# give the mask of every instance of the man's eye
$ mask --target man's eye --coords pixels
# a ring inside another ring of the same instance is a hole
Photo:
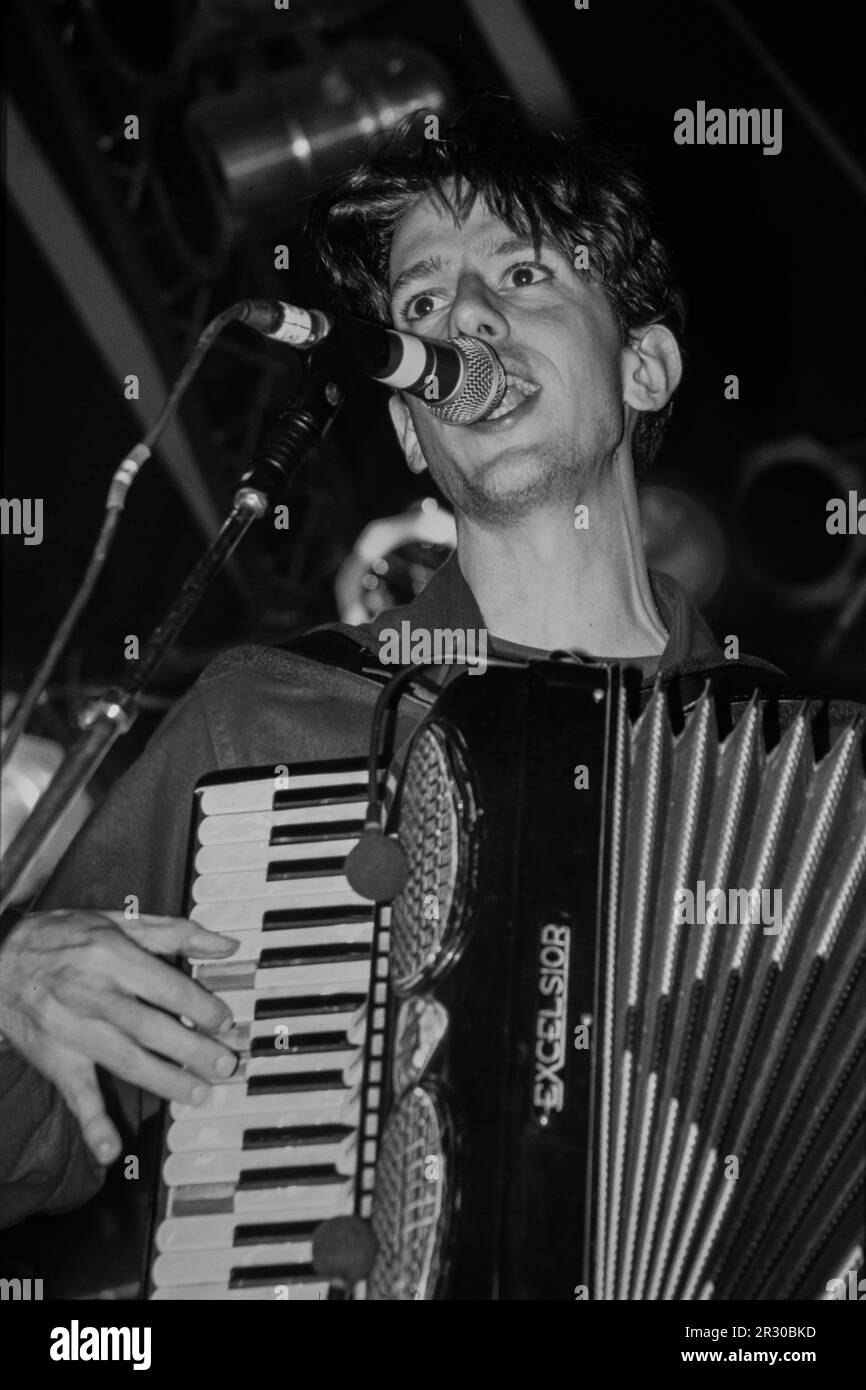
[[[538,283],[551,278],[552,273],[549,268],[538,262],[528,262],[511,266],[505,273],[505,282],[519,288]]]
[[[402,312],[403,318],[408,322],[417,321],[434,312],[444,301],[444,295],[429,292],[422,292],[409,299],[404,306]]]

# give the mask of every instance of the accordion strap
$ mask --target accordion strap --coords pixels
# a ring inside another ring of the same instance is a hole
[[[401,668],[395,667],[383,667],[371,650],[358,642],[346,632],[331,628],[319,628],[280,644],[280,649],[345,671],[383,687],[387,685]],[[408,695],[426,705],[432,704],[433,696],[420,682],[410,682]]]
[[[796,703],[808,699],[827,699],[822,693],[793,683],[787,675],[776,667],[757,658],[748,657],[738,661],[707,665],[700,658],[660,674],[663,685],[674,688],[682,708],[687,709],[699,699],[709,681],[718,695],[733,705],[747,702],[757,693],[761,698]],[[384,688],[397,672],[397,667],[383,667],[378,661],[375,653],[344,630],[322,627],[282,643],[280,649],[345,671]],[[410,696],[427,706],[434,701],[429,690],[421,683],[410,685]],[[643,681],[640,704],[646,704],[659,676]],[[831,701],[839,714],[852,712],[845,702]]]
[[[810,698],[810,692],[794,689],[786,675],[768,664],[750,661],[698,667],[690,671],[677,668],[668,675],[662,673],[663,684],[676,686],[683,708],[687,707],[699,699],[709,680],[717,692],[732,703],[748,701],[757,691],[762,697],[792,700]],[[645,686],[645,693],[648,697],[654,681]]]

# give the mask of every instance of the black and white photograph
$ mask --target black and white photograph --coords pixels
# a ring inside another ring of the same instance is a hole
[[[275,1348],[314,1346],[293,1312],[259,1306],[306,1301],[572,1302],[568,1331],[597,1370],[795,1362],[829,1375],[853,1358],[855,1313],[823,1304],[866,1300],[866,141],[859,14],[835,0],[157,0],[9,0],[5,8],[4,429],[2,490],[2,839],[0,843],[0,1314],[25,1363],[62,1378],[102,1361],[158,1375],[175,1368],[174,1337],[192,1338],[189,1366],[276,1374]]]

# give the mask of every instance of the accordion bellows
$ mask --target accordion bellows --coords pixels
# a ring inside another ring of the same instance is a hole
[[[866,806],[860,725],[847,727],[816,766],[812,749],[810,706],[801,707],[770,754],[765,752],[760,703],[751,701],[724,742],[718,741],[710,693],[699,699],[679,737],[673,738],[663,697],[657,692],[634,729],[621,717],[613,783],[612,875],[604,953],[593,1281],[600,1297],[789,1299],[807,1295],[824,1252],[825,1283],[853,1243],[844,1233],[862,1214],[863,1148],[862,1116],[863,1010],[862,975],[866,913]],[[771,890],[777,912],[742,913],[732,923],[727,912],[704,913],[711,921],[678,924],[671,908],[679,884]]]
[[[191,914],[243,938],[238,960],[196,966],[197,975],[249,1020],[250,1048],[235,1079],[213,1092],[212,1115],[174,1106],[153,1287],[165,1297],[327,1297],[329,1287],[310,1261],[317,1224],[351,1212],[372,1223],[378,1255],[353,1296],[366,1299],[813,1300],[863,1259],[866,900],[866,772],[862,710],[786,696],[769,676],[760,691],[730,671],[697,684],[684,708],[681,687],[657,688],[643,708],[627,672],[564,662],[537,662],[449,681],[409,744],[389,818],[409,866],[405,888],[373,915],[342,878],[343,856],[357,840],[364,812],[361,763],[303,765],[289,770],[288,791],[273,792],[273,769],[237,775],[226,792],[208,778],[191,858]],[[290,1052],[274,1052],[269,1036],[290,1034]]]
[[[441,903],[438,944],[411,974],[410,990],[441,1001],[451,1015],[472,1007],[472,989],[450,994],[448,976],[460,970],[477,985],[476,1009],[485,1008],[482,980],[508,950],[508,930],[524,940],[502,982],[512,1009],[493,1029],[510,1062],[502,1079],[499,1150],[484,1156],[485,1106],[466,1077],[466,1051],[483,1065],[477,1028],[429,1068],[427,1086],[439,1084],[450,1129],[464,1133],[463,1187],[499,1189],[488,1226],[490,1279],[455,1237],[451,1285],[469,1296],[617,1299],[780,1299],[820,1297],[863,1244],[866,897],[866,796],[862,716],[839,721],[820,758],[814,750],[834,711],[816,703],[753,699],[732,706],[709,685],[683,717],[660,687],[634,720],[623,684],[603,670],[547,669],[508,680],[496,672],[445,693],[408,755],[394,821],[412,866],[409,884],[391,911],[391,958],[401,963],[414,943],[427,941],[424,900]],[[558,942],[568,942],[563,1027],[549,1006]],[[471,940],[459,945],[497,918],[473,972]],[[447,1289],[447,1258],[439,1241],[436,1260]],[[550,1169],[542,1152],[545,1139],[560,1152]]]

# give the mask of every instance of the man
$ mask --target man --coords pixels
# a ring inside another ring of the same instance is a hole
[[[616,163],[582,155],[566,142],[527,134],[503,102],[471,111],[436,142],[400,134],[390,151],[358,169],[321,200],[312,227],[326,269],[346,309],[437,339],[469,334],[491,344],[509,372],[509,390],[494,418],[468,427],[444,424],[416,399],[391,398],[391,416],[410,469],[428,470],[456,509],[458,550],[409,609],[382,614],[371,626],[340,630],[357,647],[379,655],[379,635],[408,619],[413,629],[485,629],[493,652],[527,658],[566,648],[591,659],[637,664],[647,680],[726,664],[707,628],[674,582],[645,568],[634,474],[654,453],[681,375],[682,306],[664,250],[652,234],[642,187]],[[208,771],[359,753],[366,748],[376,681],[296,654],[246,647],[215,662],[164,722],[140,761],[115,785],[66,856],[36,911],[18,924],[0,953],[0,1027],[10,1040],[2,1054],[11,1121],[0,1155],[0,1220],[9,1223],[36,1209],[58,1210],[87,1199],[121,1149],[94,1067],[155,1096],[194,1102],[237,1067],[229,1009],[165,959],[177,955],[227,957],[234,943],[180,917],[192,787]],[[422,707],[405,701],[400,738],[408,736]]]

